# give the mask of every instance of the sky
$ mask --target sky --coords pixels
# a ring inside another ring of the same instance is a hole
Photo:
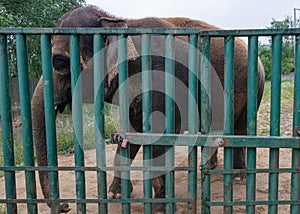
[[[140,0],[86,0],[87,4],[95,5],[115,16],[123,18],[161,17],[186,17],[203,21],[216,26],[226,29],[246,29],[250,28],[255,29],[260,29],[270,25],[272,18],[279,20],[283,20],[287,14],[293,17],[295,7],[300,9],[300,0],[209,0],[205,1],[201,0],[147,0],[149,1]],[[297,10],[297,17],[300,18],[300,10]]]

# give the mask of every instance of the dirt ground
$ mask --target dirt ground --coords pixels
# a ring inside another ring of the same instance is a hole
[[[75,185],[75,173],[67,171],[59,173],[60,187],[60,192],[61,198],[74,198],[76,194]],[[268,173],[257,174],[256,189],[257,187],[256,196],[257,200],[268,200]],[[211,178],[211,189],[212,201],[223,201],[223,175],[213,175]],[[187,180],[188,182],[187,172],[176,172],[175,175],[176,185],[175,196],[182,198],[187,196]],[[288,200],[290,196],[290,174],[286,173],[279,176],[279,198],[282,200]],[[97,177],[95,172],[86,172],[86,190],[87,198],[97,198]],[[133,198],[143,197],[143,191],[142,174],[139,172],[132,172],[131,177],[133,181],[133,185],[134,189],[132,195]],[[245,200],[246,186],[244,181],[235,181],[234,186],[234,200],[239,201]],[[16,173],[17,191],[17,198],[26,198],[26,194],[24,172]],[[268,149],[258,149],[257,156],[257,168],[267,168],[268,166],[269,154]],[[187,165],[187,147],[180,147],[176,149],[176,164],[180,166]],[[280,154],[280,167],[290,167],[291,159],[291,150],[285,149],[281,149]],[[96,159],[95,154],[95,150],[88,150],[85,154],[85,160],[86,166],[95,166]],[[74,160],[73,156],[59,156],[59,166],[71,166],[74,164]],[[107,148],[107,165],[112,165],[115,146],[110,144]],[[201,190],[200,177],[198,173],[198,213],[201,213]],[[109,204],[109,213],[121,213],[121,206],[118,204]],[[187,213],[187,204],[176,204],[176,213]],[[143,213],[143,204],[132,204],[132,213]],[[87,204],[87,213],[97,213],[97,204]],[[4,179],[3,176],[0,180],[0,198],[5,199],[4,184]],[[43,204],[39,204],[39,213],[50,213],[49,208]],[[256,206],[256,213],[267,213],[267,206]],[[26,205],[21,203],[18,207],[18,213],[27,213]],[[223,168],[223,153],[222,149],[219,153],[219,164],[218,169]],[[234,207],[234,213],[245,213],[245,207],[241,206]],[[289,206],[279,206],[279,213],[289,213]],[[220,207],[212,207],[212,213],[222,213],[222,208]],[[133,164],[135,165],[139,165],[139,161],[143,159],[140,151],[137,158]],[[76,208],[75,204],[70,204],[71,209],[70,213],[76,213]],[[37,185],[38,193],[38,198],[42,198],[40,185]],[[110,183],[113,174],[108,173],[108,183]]]

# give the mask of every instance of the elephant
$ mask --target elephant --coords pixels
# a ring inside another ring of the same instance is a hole
[[[77,28],[81,27],[88,28],[193,28],[201,30],[219,30],[221,29],[204,22],[187,18],[162,18],[124,19],[113,16],[94,6],[80,6],[72,9],[61,17],[58,21],[56,27],[61,28]],[[52,41],[54,97],[56,113],[63,112],[66,106],[72,102],[71,85],[69,39],[66,35],[55,35]],[[248,52],[246,44],[240,38],[235,38],[234,53],[234,131],[235,135],[246,135],[247,97],[247,62]],[[47,166],[47,157],[45,123],[44,108],[43,81],[41,76],[32,99],[32,117],[33,133],[37,157],[38,166]],[[111,103],[117,103],[118,79],[118,72],[116,68],[111,70],[107,67],[114,64],[108,60],[116,56],[108,46],[117,41],[117,36],[105,36],[106,53],[106,74],[104,80],[104,101]],[[152,111],[165,113],[164,107],[165,99],[164,92],[159,90],[164,87],[164,79],[165,57],[159,54],[152,54],[153,83],[157,83],[158,90],[152,92]],[[129,112],[131,131],[142,132],[142,102],[141,94],[134,92],[141,88],[141,83],[133,82],[128,85],[129,95],[132,91]],[[215,71],[223,88],[224,81],[224,42],[222,38],[212,38],[210,47],[211,57],[211,66]],[[174,53],[183,58],[184,63],[175,61],[175,78],[181,82],[182,86],[177,86],[183,88],[188,86],[188,69],[186,64],[188,52],[187,37],[179,37],[179,41]],[[141,73],[141,40],[131,35],[128,39],[128,76],[132,77]],[[80,63],[83,71],[93,57],[93,35],[80,35]],[[185,111],[181,116],[182,104],[175,104],[175,133],[180,133],[187,128]],[[165,197],[165,175],[158,172],[153,177],[153,186],[156,198]],[[245,158],[245,148],[234,148],[234,169],[246,169]],[[119,198],[121,190],[120,172],[115,171],[115,175],[109,189],[109,196]],[[258,106],[261,100],[264,87],[264,69],[262,63],[258,59],[258,92],[257,96]],[[159,166],[164,165],[164,146],[153,146],[153,165]],[[43,194],[45,198],[49,198],[49,185],[47,171],[38,171]],[[163,133],[165,128],[158,116],[154,128],[153,132]],[[130,157],[131,161],[135,158],[140,146],[130,143]],[[166,213],[164,204],[153,204],[153,213]],[[175,97],[179,96],[185,106],[187,102],[187,94],[182,95],[176,85]],[[153,51],[161,46],[159,37],[154,38],[151,47]],[[114,165],[120,165],[120,146],[118,146]],[[217,151],[211,158],[211,167],[214,168],[217,164]],[[70,211],[64,203],[61,207],[61,212]],[[236,176],[244,177],[243,173]]]

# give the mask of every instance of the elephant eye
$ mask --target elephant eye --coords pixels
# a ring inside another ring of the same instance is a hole
[[[64,73],[69,72],[70,66],[70,61],[69,57],[68,57],[61,55],[54,55],[52,60],[53,62],[53,66],[56,71]]]

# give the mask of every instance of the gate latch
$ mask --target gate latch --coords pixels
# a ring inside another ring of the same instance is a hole
[[[112,133],[111,136],[112,138],[111,143],[113,144],[117,144],[121,146],[123,148],[127,148],[128,140],[123,138],[120,134],[116,133]]]

